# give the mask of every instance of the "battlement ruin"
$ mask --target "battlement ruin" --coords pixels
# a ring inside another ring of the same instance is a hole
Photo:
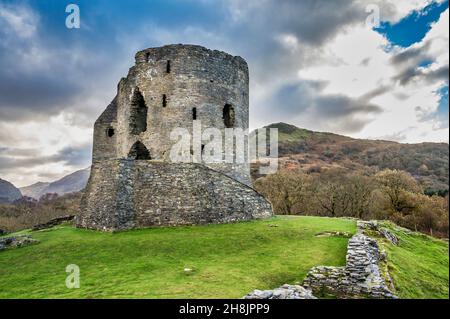
[[[214,163],[173,163],[170,158],[170,151],[176,142],[170,138],[170,134],[177,126],[192,130],[194,121],[201,121],[201,126],[219,128],[222,132],[227,128],[249,129],[249,83],[248,66],[244,59],[218,51],[209,50],[200,46],[179,44],[147,49],[137,53],[135,57],[136,64],[130,69],[127,77],[120,80],[117,95],[95,123],[94,131],[93,163],[90,177],[81,205],[81,214],[75,219],[78,227],[106,230],[120,230],[153,226],[221,223],[269,217],[273,214],[271,204],[251,187],[249,162],[237,163],[218,162]]]

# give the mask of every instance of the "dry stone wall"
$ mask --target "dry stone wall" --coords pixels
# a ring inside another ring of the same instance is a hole
[[[271,290],[255,290],[243,297],[245,299],[316,299],[316,297],[325,297],[328,295],[332,295],[338,298],[362,298],[385,299],[393,299],[397,298],[390,288],[393,286],[388,273],[382,274],[381,268],[381,264],[386,257],[384,253],[380,251],[377,242],[366,233],[374,231],[391,241],[393,235],[386,229],[378,226],[376,221],[364,222],[366,221],[358,221],[357,226],[358,232],[350,238],[347,249],[346,264],[344,267],[324,266],[313,267],[308,273],[302,284],[290,285],[286,284],[278,288]],[[386,236],[387,231],[390,235]]]
[[[381,271],[380,263],[382,262],[383,256],[377,244],[376,240],[363,233],[367,228],[375,229],[367,224],[374,225],[370,222],[358,221],[358,233],[351,238],[348,243],[345,267],[333,267],[321,266],[312,268],[303,282],[303,286],[312,290],[315,295],[331,293],[339,297],[348,298],[356,298],[365,297],[381,299],[389,298],[396,298],[394,294],[389,288]]]

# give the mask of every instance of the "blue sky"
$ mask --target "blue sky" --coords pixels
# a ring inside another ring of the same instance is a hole
[[[360,138],[380,138],[409,143],[427,141],[448,142],[448,0],[373,0],[380,10],[381,27],[375,30],[365,24],[368,15],[364,1],[290,0],[163,0],[72,0],[13,1],[0,0],[0,145],[0,177],[11,181],[20,186],[41,180],[48,181],[89,165],[91,156],[93,123],[115,94],[117,83],[133,64],[135,51],[171,43],[194,43],[245,57],[250,67],[250,124],[253,129],[274,122],[282,121],[313,130],[328,131]],[[81,29],[66,29],[66,6],[71,3],[78,4],[81,15]]]
[[[383,21],[378,29],[376,28],[377,31],[386,36],[386,37],[392,45],[397,45],[406,48],[422,40],[431,28],[431,25],[439,19],[441,14],[448,8],[448,0],[441,3],[433,2],[421,9],[413,11],[405,17],[395,23],[388,21]]]
[[[433,23],[435,23],[443,12],[448,9],[449,1],[447,0],[441,3],[433,2],[420,10],[415,10],[399,21],[395,23],[387,21],[382,22],[379,28],[376,28],[376,31],[381,33],[388,39],[390,44],[402,47],[407,48],[416,43],[420,42],[430,30]],[[441,96],[438,109],[436,116],[448,125],[449,101],[448,94],[449,92],[448,85],[445,85],[436,92]],[[433,60],[428,58],[421,60],[417,67],[426,67],[433,63]]]

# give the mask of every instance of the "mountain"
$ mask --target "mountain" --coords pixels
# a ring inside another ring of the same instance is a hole
[[[14,185],[7,181],[2,179],[0,179],[0,203],[10,203],[18,199],[22,198],[22,195],[19,189],[14,186]]]
[[[279,140],[279,163],[281,167],[292,168],[299,168],[305,170],[312,170],[331,167],[336,167],[351,170],[358,170],[369,172],[379,169],[395,169],[407,171],[413,176],[426,188],[434,190],[449,190],[449,145],[445,143],[430,143],[406,144],[389,141],[379,140],[356,139],[332,133],[316,132],[304,129],[285,123],[277,123],[267,126],[267,128],[277,128]]]
[[[41,194],[45,194],[45,189],[51,184],[49,183],[42,182],[38,182],[34,184],[32,184],[32,185],[20,188],[20,190],[24,196],[32,197],[33,198],[38,199],[43,195]]]
[[[39,182],[29,186],[21,188],[22,194],[26,196],[32,197],[38,199],[43,195],[50,193],[56,193],[60,195],[76,192],[80,191],[84,189],[87,183],[90,173],[90,168],[86,168],[88,169],[79,170],[56,181],[51,183],[47,183]]]

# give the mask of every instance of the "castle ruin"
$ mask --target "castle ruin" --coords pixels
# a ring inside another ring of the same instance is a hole
[[[223,131],[227,128],[241,128],[248,131],[249,121],[249,83],[248,66],[244,59],[198,46],[179,44],[147,49],[137,53],[135,57],[136,64],[130,69],[127,77],[120,80],[117,95],[95,123],[94,134],[93,161],[90,178],[81,203],[81,212],[75,221],[78,227],[112,231],[144,227],[217,223],[223,223],[270,217],[273,213],[271,204],[251,187],[249,162],[240,163],[203,163],[173,163],[170,158],[170,150],[176,142],[169,137],[174,128],[181,127],[192,130],[194,121],[201,121],[201,126],[218,128]]]

